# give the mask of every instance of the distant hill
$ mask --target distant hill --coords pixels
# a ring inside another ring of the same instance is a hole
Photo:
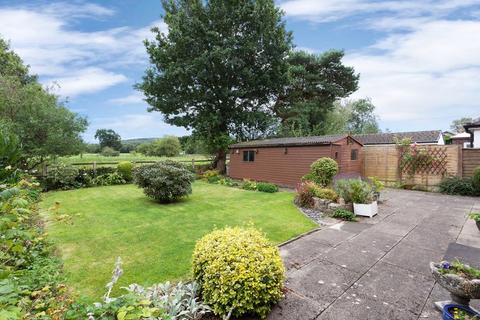
[[[130,144],[139,145],[137,144],[152,142],[160,138],[137,138],[135,139],[126,139],[121,141],[123,145],[124,144]]]

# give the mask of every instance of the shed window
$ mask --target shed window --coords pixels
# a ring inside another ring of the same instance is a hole
[[[358,149],[352,149],[351,152],[351,160],[357,160],[358,158]]]
[[[253,162],[255,158],[255,151],[251,150],[247,151],[243,151],[243,161],[249,162]]]

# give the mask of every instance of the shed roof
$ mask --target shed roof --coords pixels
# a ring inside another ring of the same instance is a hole
[[[276,138],[260,140],[255,140],[237,143],[230,146],[230,148],[237,148],[260,147],[271,147],[294,146],[317,145],[329,145],[339,141],[349,136],[348,134],[341,134],[339,135],[311,136],[307,137],[296,137]]]
[[[365,145],[391,144],[395,144],[397,139],[402,140],[400,139],[409,138],[413,141],[411,142],[420,143],[438,143],[441,134],[442,134],[441,130],[432,130],[428,131],[405,132],[389,133],[365,134],[353,135],[353,137],[360,142]]]

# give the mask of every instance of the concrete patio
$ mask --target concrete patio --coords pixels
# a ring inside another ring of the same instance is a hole
[[[282,246],[280,250],[287,268],[286,298],[272,310],[269,319],[441,319],[441,314],[434,308],[433,301],[449,300],[449,293],[435,283],[429,269],[429,261],[440,261],[445,257],[450,259],[457,257],[474,265],[480,261],[480,234],[473,221],[467,218],[468,213],[480,210],[480,199],[449,196],[432,193],[398,190],[386,190],[384,194],[386,201],[380,207],[380,214],[371,219],[363,218],[358,222],[343,222],[321,229]],[[472,305],[478,308],[480,301],[473,301]]]

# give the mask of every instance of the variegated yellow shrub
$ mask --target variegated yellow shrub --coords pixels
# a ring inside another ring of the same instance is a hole
[[[247,313],[256,313],[264,319],[273,305],[281,299],[284,280],[284,267],[278,249],[269,243],[262,233],[253,228],[243,228],[235,227],[211,232],[197,242],[193,256],[193,277],[201,284],[201,291],[204,302],[211,306],[216,315],[226,316],[230,313],[235,316],[240,316]]]

